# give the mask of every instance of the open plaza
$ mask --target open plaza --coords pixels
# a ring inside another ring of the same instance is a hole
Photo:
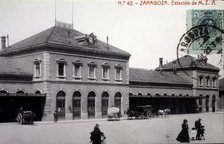
[[[128,120],[124,117],[119,121],[107,121],[107,119],[94,119],[82,120],[60,121],[56,123],[52,121],[42,122],[35,122],[34,125],[20,125],[16,123],[0,123],[0,144],[12,143],[21,144],[86,144],[90,143],[90,132],[94,129],[95,124],[99,124],[101,131],[105,133],[106,137],[105,144],[135,144],[158,143],[178,143],[175,139],[181,130],[181,126],[183,119],[187,119],[188,121],[189,128],[191,128],[194,126],[194,122],[200,117],[202,119],[202,123],[205,127],[205,140],[190,141],[190,143],[224,143],[224,113],[201,113],[199,114],[190,114],[170,115],[166,118],[154,118],[142,120]],[[189,130],[190,135],[190,129]]]

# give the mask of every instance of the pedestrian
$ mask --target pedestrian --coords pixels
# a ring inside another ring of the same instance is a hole
[[[54,113],[54,122],[57,122],[58,118],[58,113],[57,108]]]
[[[197,131],[196,140],[201,140],[201,137],[204,132],[204,129],[202,129],[201,118],[199,118],[199,119],[195,121],[195,128]]]
[[[101,130],[99,128],[99,124],[96,124],[93,131],[90,133],[90,140],[92,141],[89,141],[93,143],[91,144],[101,144],[106,138],[103,132],[101,132]]]
[[[191,133],[191,140],[196,140],[196,137],[197,131],[194,126],[193,128],[192,126]]]
[[[181,132],[179,133],[176,139],[177,141],[182,142],[190,142],[189,138],[190,140],[189,136],[188,129],[188,122],[185,118],[183,121],[182,128]]]

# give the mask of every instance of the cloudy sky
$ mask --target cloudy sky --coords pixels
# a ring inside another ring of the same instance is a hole
[[[169,5],[161,6],[149,5],[145,6],[135,5],[131,6],[118,4],[118,0],[83,0],[81,1],[73,0],[73,17],[74,29],[88,34],[92,32],[101,40],[106,42],[107,34],[109,37],[109,43],[128,52],[132,55],[130,59],[130,67],[135,67],[149,69],[153,69],[158,66],[159,58],[163,57],[165,63],[175,59],[176,57],[176,48],[180,38],[186,31],[186,9],[220,9],[224,10],[224,1],[217,0],[216,5],[198,6],[187,6]],[[55,0],[0,0],[0,35],[9,35],[9,43],[11,45],[30,36],[42,31],[55,25]],[[72,0],[57,0],[56,5],[56,17],[58,21],[62,21],[68,23],[72,23]],[[217,66],[220,59],[220,55],[216,55],[209,59],[209,62]],[[140,2],[140,0],[129,0],[135,2]],[[192,0],[178,0],[181,1],[194,1]],[[172,0],[166,0],[170,3]],[[128,0],[121,0],[127,2]]]

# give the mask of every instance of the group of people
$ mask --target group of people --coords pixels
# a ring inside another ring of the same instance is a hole
[[[180,133],[178,135],[176,139],[177,141],[182,142],[190,142],[190,139],[192,140],[198,140],[205,139],[204,136],[204,131],[205,131],[204,127],[201,123],[201,118],[199,118],[199,119],[195,121],[195,127],[192,128],[191,133],[191,139],[189,136],[188,128],[189,129],[188,125],[188,121],[185,119],[183,120],[182,129]]]

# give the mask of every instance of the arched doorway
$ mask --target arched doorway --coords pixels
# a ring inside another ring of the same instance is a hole
[[[61,119],[59,118],[64,119],[65,117],[65,97],[66,95],[64,91],[59,91],[56,96],[56,108],[58,111],[58,118]]]
[[[18,95],[25,95],[26,93],[26,92],[22,90],[19,90],[15,93]]]
[[[95,96],[96,96],[94,92],[92,90],[90,93],[89,91],[88,98],[88,118],[95,118]]]
[[[114,106],[120,108],[121,111],[121,98],[122,96],[120,92],[117,92],[115,95],[115,97]]]
[[[209,112],[209,96],[207,94],[206,99],[205,105],[206,107],[206,112]]]
[[[109,94],[107,92],[103,92],[102,97],[102,117],[107,117],[108,101],[109,99]]]
[[[34,93],[38,95],[39,94],[40,94],[42,93],[38,90]]]
[[[199,112],[202,112],[202,95],[200,95],[199,98],[199,107],[198,105],[199,109]]]
[[[81,93],[79,91],[75,91],[73,94],[73,104],[72,102],[73,108],[73,119],[77,119],[81,118]]]
[[[215,107],[216,99],[215,95],[213,95],[212,100],[212,111],[215,112]]]

